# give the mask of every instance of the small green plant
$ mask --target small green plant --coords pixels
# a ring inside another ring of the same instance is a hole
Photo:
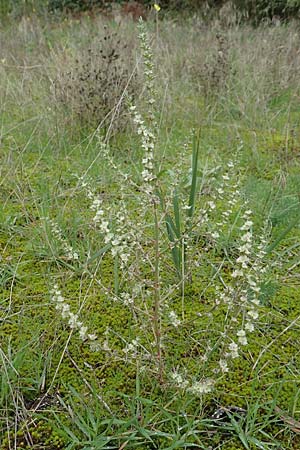
[[[63,412],[67,411],[73,418],[72,426],[66,424],[59,414],[55,414],[58,434],[64,437],[66,442],[71,441],[67,449],[79,448],[85,450],[92,448],[111,449],[129,448],[146,449],[176,449],[194,447],[205,450],[206,448],[202,441],[201,434],[205,429],[205,422],[200,416],[201,406],[195,407],[192,415],[184,413],[191,405],[183,399],[177,399],[175,395],[168,404],[177,410],[172,413],[158,402],[142,396],[139,387],[139,381],[137,377],[135,395],[124,394],[121,397],[128,413],[127,417],[123,417],[116,413],[111,413],[110,417],[103,418],[95,390],[93,388],[90,396],[87,401],[76,391],[72,387],[68,387],[73,397],[67,404],[62,400]]]

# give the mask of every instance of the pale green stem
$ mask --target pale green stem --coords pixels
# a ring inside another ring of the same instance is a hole
[[[159,377],[162,382],[163,376],[163,364],[161,342],[161,311],[160,280],[160,273],[159,262],[160,258],[159,243],[159,230],[158,213],[157,202],[156,198],[153,199],[154,217],[154,229],[155,251],[155,261],[154,266],[155,270],[154,289],[154,305],[153,322],[155,339],[157,360],[158,365]]]
[[[181,253],[182,251],[181,260],[182,258],[181,265],[181,293],[182,297],[181,298],[182,316],[182,320],[184,320],[184,304],[185,284],[185,271],[186,257],[186,253],[185,242],[182,242],[181,245]]]

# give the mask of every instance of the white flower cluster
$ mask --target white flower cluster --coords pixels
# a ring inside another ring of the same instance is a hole
[[[141,51],[143,59],[144,67],[144,74],[145,78],[144,82],[148,96],[149,115],[149,119],[153,122],[154,121],[154,117],[152,109],[153,104],[155,104],[155,77],[153,59],[153,55],[152,53],[148,35],[145,28],[144,24],[141,19],[138,26],[139,28],[139,39]]]
[[[199,381],[195,381],[191,383],[187,380],[186,376],[184,376],[176,370],[170,374],[171,381],[174,385],[179,388],[199,397],[209,393],[214,389],[215,381],[209,378],[203,379]]]
[[[219,362],[219,370],[224,373],[228,371],[227,358],[236,359],[239,355],[239,347],[247,345],[247,332],[254,332],[254,321],[258,319],[259,314],[258,312],[259,300],[258,296],[260,291],[259,282],[261,275],[265,270],[262,261],[264,254],[264,250],[265,242],[262,241],[258,252],[255,252],[252,231],[253,221],[251,220],[252,214],[252,210],[248,209],[241,215],[244,222],[239,230],[241,234],[239,250],[239,254],[235,262],[235,267],[232,273],[232,278],[234,282],[233,286],[228,285],[223,292],[219,292],[219,299],[216,303],[224,302],[227,306],[229,310],[233,310],[235,306],[242,308],[243,316],[243,325],[236,332],[236,343],[233,339],[227,347],[227,351],[224,356]],[[226,200],[229,206],[222,214],[222,220],[215,225],[221,228],[225,226],[238,201],[240,192],[238,182],[230,183],[233,173],[234,165],[231,160],[227,165],[229,170],[222,177],[222,183],[217,190],[217,194],[220,199],[224,200],[225,192],[231,192]],[[217,229],[211,236],[217,239],[220,236]],[[238,322],[237,317],[231,317],[231,324]],[[253,263],[253,257],[254,253],[256,259]],[[210,204],[211,209],[211,211],[214,205]]]
[[[71,312],[70,306],[62,295],[57,284],[55,284],[53,288],[50,292],[52,301],[55,305],[56,310],[60,312],[63,319],[67,319],[69,327],[73,330],[77,330],[79,334],[80,339],[83,341],[90,341],[91,349],[96,350],[98,349],[97,340],[97,335],[88,333],[88,328],[79,320],[78,315]]]
[[[236,260],[237,268],[233,271],[232,276],[234,278],[244,278],[247,271],[249,271],[251,262],[250,257],[252,251],[253,241],[252,229],[253,223],[250,219],[251,214],[252,216],[252,211],[249,209],[244,212],[242,217],[245,221],[243,225],[240,227],[240,231],[243,233],[240,239],[241,243],[240,247],[238,248],[240,255]]]
[[[104,244],[111,244],[111,253],[113,257],[119,256],[121,263],[121,268],[124,268],[128,260],[130,255],[129,234],[127,230],[128,228],[128,224],[126,219],[127,213],[124,203],[122,202],[119,210],[115,214],[115,222],[113,230],[110,221],[108,220],[109,214],[109,209],[105,208],[104,204],[99,195],[95,194],[87,182],[81,179],[80,181],[81,185],[86,191],[88,197],[91,202],[90,208],[94,213],[93,221],[99,230],[103,234]]]
[[[243,325],[236,332],[236,343],[233,339],[228,346],[224,357],[219,362],[220,369],[223,373],[228,371],[226,360],[227,358],[236,359],[239,355],[239,347],[248,345],[247,332],[254,332],[254,322],[259,318],[259,313],[258,309],[260,304],[259,296],[261,289],[259,285],[262,276],[266,270],[263,259],[265,255],[266,240],[262,238],[260,243],[255,249],[252,230],[253,222],[251,219],[252,211],[248,208],[242,216],[244,223],[239,229],[242,234],[240,238],[239,255],[235,261],[236,267],[232,273],[234,285],[226,287],[225,291],[219,293],[220,299],[232,310],[235,305],[243,312]],[[237,322],[237,317],[231,317],[231,323]]]
[[[238,351],[239,349],[238,345],[234,342],[231,342],[228,347],[230,353],[225,356],[230,357],[233,359],[237,358],[239,355]]]
[[[144,153],[142,161],[143,166],[142,175],[144,183],[144,190],[146,194],[151,195],[153,194],[153,182],[156,178],[154,171],[154,151],[156,139],[154,132],[157,128],[153,108],[155,101],[155,90],[154,81],[155,79],[153,61],[153,57],[147,33],[145,29],[142,19],[139,23],[139,39],[144,67],[144,82],[148,107],[146,122],[137,110],[135,104],[130,107],[133,116],[133,120],[137,127],[137,132],[141,139]]]
[[[213,239],[218,239],[220,236],[219,230],[228,224],[228,220],[233,212],[236,205],[239,199],[239,194],[240,194],[238,181],[232,184],[232,182],[235,165],[232,160],[227,163],[227,170],[222,176],[215,193],[211,193],[212,201],[207,202],[207,212],[210,213],[216,209],[216,204],[217,200],[225,200],[225,196],[227,193],[226,202],[228,206],[226,210],[222,212],[221,220],[215,223],[217,228],[212,231],[211,235]]]
[[[210,379],[204,379],[200,381],[196,381],[186,390],[191,393],[199,397],[205,394],[212,392],[215,382],[214,380]]]
[[[113,235],[110,234],[106,235],[106,240],[109,236],[112,247],[111,252],[113,257],[119,256],[121,263],[121,268],[125,268],[129,258],[130,254],[130,250],[129,235],[127,231],[126,211],[123,210],[121,205],[121,210],[116,213],[115,224],[115,229]]]
[[[198,218],[197,225],[202,226],[209,223],[209,236],[215,241],[219,238],[221,230],[228,224],[228,220],[230,216],[234,211],[234,208],[238,202],[239,198],[239,182],[232,183],[233,175],[235,166],[233,162],[229,161],[227,164],[227,171],[222,175],[221,180],[217,180],[216,175],[220,168],[218,166],[208,171],[211,180],[211,184],[219,186],[215,190],[210,193],[210,200],[207,201],[203,208],[198,211]],[[218,201],[220,200],[228,205],[227,209],[223,211],[219,220],[212,219],[212,215],[218,211]],[[186,205],[182,208],[189,209],[188,205]],[[209,248],[205,248],[206,252]]]
[[[137,338],[132,340],[131,342],[127,343],[125,347],[123,348],[123,352],[129,357],[136,357],[138,354],[140,345],[140,341],[138,337]]]
[[[263,259],[265,255],[265,249],[266,242],[262,239],[259,245],[254,262],[252,262],[251,257],[253,253],[254,247],[252,229],[253,223],[250,218],[252,211],[248,209],[243,215],[244,223],[240,229],[243,233],[241,237],[242,244],[239,248],[240,256],[236,259],[237,267],[232,274],[232,277],[236,279],[236,282],[241,284],[246,280],[246,287],[240,291],[240,301],[246,310],[245,325],[245,330],[252,332],[254,331],[254,322],[259,318],[258,308],[260,303],[259,296],[261,289],[259,285],[259,280],[266,270],[263,264]],[[246,337],[239,336],[239,341],[243,346],[246,342]]]
[[[114,173],[117,174],[119,179],[123,179],[125,183],[126,182],[129,182],[134,185],[134,183],[127,172],[122,171],[119,165],[116,164],[114,159],[111,153],[109,144],[107,143],[103,140],[103,136],[98,131],[96,134],[99,150],[99,154],[100,152],[102,158],[106,160],[110,168],[113,169]]]
[[[95,225],[101,225],[104,215],[108,212],[104,211],[104,206],[102,201],[99,195],[96,194],[91,187],[90,183],[81,177],[79,180],[80,186],[86,191],[88,199],[89,199],[91,203],[90,206],[90,210],[94,212],[94,214],[93,221]]]
[[[138,336],[130,342],[127,342],[125,346],[122,351],[125,355],[126,360],[132,362],[136,365],[136,359],[139,358],[141,362],[142,361],[146,362],[151,360],[153,356],[151,352],[142,344],[139,337]]]
[[[168,313],[168,317],[171,324],[173,326],[176,328],[181,324],[181,320],[179,319],[177,315],[174,311],[171,311]]]
[[[134,305],[134,296],[126,292],[123,292],[119,294],[119,298],[123,304],[124,306],[131,307]]]
[[[189,382],[186,378],[186,377],[181,374],[177,371],[176,370],[170,374],[170,378],[171,378],[173,384],[177,387],[184,390],[188,388],[189,384]]]
[[[79,259],[79,255],[78,254],[67,241],[63,238],[63,234],[61,229],[60,228],[57,223],[48,217],[45,218],[49,224],[51,228],[51,230],[57,241],[61,246],[64,252],[67,259],[75,261]]]
[[[241,216],[243,222],[239,229],[239,238],[238,255],[235,260],[232,272],[232,282],[226,285],[223,280],[222,287],[216,287],[216,296],[215,305],[222,303],[228,307],[226,327],[224,331],[224,338],[222,346],[223,350],[218,367],[214,371],[224,373],[229,372],[228,361],[239,357],[240,348],[248,344],[247,333],[254,331],[255,323],[259,316],[260,294],[260,286],[262,274],[266,271],[264,259],[265,254],[266,240],[261,239],[258,247],[254,241],[252,227],[253,227],[252,210],[247,208]],[[211,236],[216,241],[220,236],[220,230],[226,229],[231,222],[229,220],[237,206],[240,197],[239,184],[234,178],[234,165],[231,160],[227,165],[227,172],[222,175],[222,180],[215,193],[212,194],[211,200],[207,202],[206,207],[202,214],[208,216],[216,210],[216,204],[219,199],[228,204],[228,208],[222,212],[222,217],[220,221],[215,221],[215,228],[212,229]],[[241,314],[241,321],[237,318]],[[231,339],[228,344],[227,338]]]
[[[144,155],[142,161],[143,166],[142,177],[147,187],[146,191],[148,191],[148,193],[152,193],[151,184],[155,179],[154,170],[154,158],[155,138],[154,134],[145,126],[145,123],[141,116],[136,110],[136,106],[131,106],[130,109],[133,114],[133,118],[134,122],[137,126],[137,131],[141,138],[142,142],[142,147],[144,151]]]
[[[220,372],[225,373],[229,371],[229,369],[227,361],[224,357],[224,359],[221,358],[219,361]]]

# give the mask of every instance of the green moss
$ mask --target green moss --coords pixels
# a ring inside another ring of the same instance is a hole
[[[11,432],[6,434],[1,442],[1,450],[9,450],[12,445],[17,445],[18,450],[29,450],[34,448],[52,450],[60,450],[65,448],[66,443],[48,423],[44,420],[42,418],[36,417],[34,423],[24,424],[14,437]]]

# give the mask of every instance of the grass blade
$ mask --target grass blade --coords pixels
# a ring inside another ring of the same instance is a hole
[[[198,167],[199,151],[200,143],[199,136],[194,136],[193,144],[192,163],[192,179],[190,191],[189,200],[188,207],[189,205],[188,213],[188,217],[191,219],[193,216],[195,204],[197,185],[197,173]]]

